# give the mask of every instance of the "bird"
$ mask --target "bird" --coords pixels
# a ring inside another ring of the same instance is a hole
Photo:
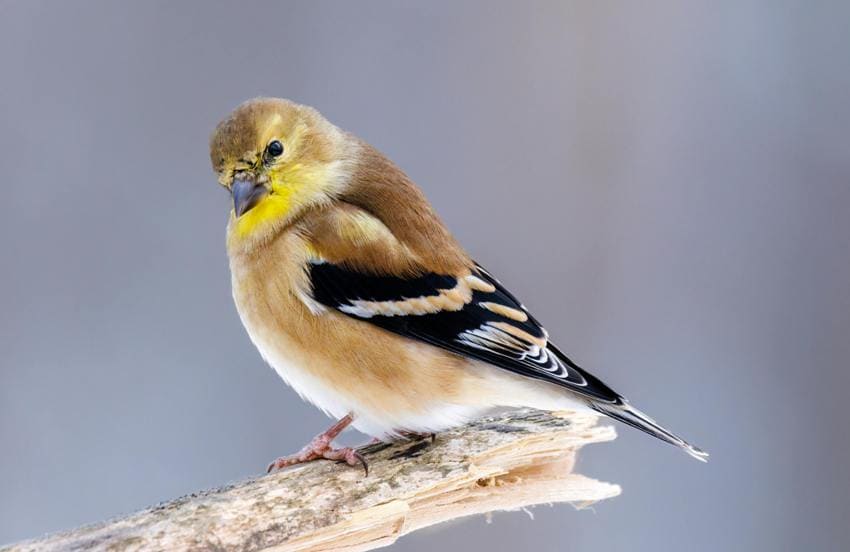
[[[469,256],[441,220],[419,187],[393,162],[371,145],[331,123],[317,109],[281,98],[261,97],[240,104],[214,128],[210,140],[210,160],[218,182],[233,197],[225,234],[234,302],[243,326],[264,360],[303,398],[337,421],[296,453],[274,459],[268,472],[323,458],[369,469],[364,456],[352,447],[334,447],[333,440],[349,425],[379,441],[437,433],[477,418],[493,408],[531,408],[549,411],[578,410],[605,415],[678,447],[696,459],[706,462],[708,454],[666,429],[560,351],[539,321],[490,271]]]

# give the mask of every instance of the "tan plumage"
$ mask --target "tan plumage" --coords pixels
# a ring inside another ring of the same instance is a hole
[[[211,140],[211,158],[220,182],[235,195],[227,240],[236,306],[247,331],[265,359],[298,393],[338,419],[352,413],[354,426],[379,438],[403,432],[432,432],[457,424],[494,406],[530,406],[544,409],[595,408],[680,446],[699,459],[705,455],[660,427],[548,344],[548,335],[517,301],[469,257],[443,225],[419,189],[399,168],[371,146],[333,126],[312,108],[277,99],[258,99],[245,103],[218,126]]]

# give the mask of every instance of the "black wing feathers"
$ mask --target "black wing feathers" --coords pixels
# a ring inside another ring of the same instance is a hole
[[[310,275],[313,286],[314,298],[321,303],[335,308],[347,304],[352,300],[357,299],[372,301],[397,301],[407,298],[436,295],[443,289],[453,289],[458,282],[454,277],[434,274],[427,274],[419,277],[407,279],[389,276],[370,275],[355,271],[330,263],[310,264]]]
[[[394,333],[428,343],[462,356],[486,362],[521,375],[561,385],[598,401],[619,403],[620,397],[606,385],[579,367],[550,343],[540,348],[539,343],[546,343],[547,335],[540,323],[530,315],[513,295],[480,266],[475,276],[495,287],[492,292],[473,290],[471,301],[460,310],[421,314],[392,315],[374,314],[367,317],[351,306],[354,301],[388,302],[438,295],[441,290],[449,290],[458,285],[458,279],[448,275],[428,274],[413,278],[368,275],[342,266],[324,262],[310,265],[309,270],[315,300],[324,305],[338,310],[353,318],[376,325]],[[503,315],[481,304],[498,304],[527,314],[525,321]],[[505,324],[520,331],[513,333]]]

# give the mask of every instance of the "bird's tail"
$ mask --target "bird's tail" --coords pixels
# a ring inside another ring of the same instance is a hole
[[[668,443],[679,447],[692,457],[703,462],[707,462],[708,453],[690,444],[680,437],[659,425],[656,421],[624,401],[616,404],[593,401],[589,402],[589,406],[596,411],[649,434]]]

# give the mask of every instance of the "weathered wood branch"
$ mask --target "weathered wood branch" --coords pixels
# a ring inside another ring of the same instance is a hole
[[[124,517],[0,549],[5,552],[44,550],[188,550],[361,551],[388,545],[406,533],[451,519],[494,511],[517,509],[541,503],[570,502],[581,506],[620,494],[620,487],[572,473],[577,450],[585,444],[615,439],[612,427],[597,426],[595,416],[571,413],[552,415],[534,411],[521,411],[479,421],[453,431],[440,434],[432,445],[429,440],[363,447],[371,468],[367,478],[360,469],[326,462],[318,462],[174,500]]]

